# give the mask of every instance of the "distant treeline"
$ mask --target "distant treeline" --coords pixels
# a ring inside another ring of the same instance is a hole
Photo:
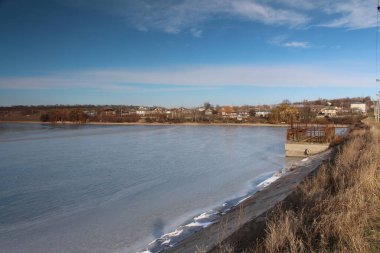
[[[356,98],[324,99],[291,103],[289,100],[285,100],[281,103],[277,105],[266,105],[252,106],[248,105],[238,106],[225,106],[213,105],[207,102],[200,106],[193,108],[169,108],[154,106],[147,107],[143,106],[126,105],[36,105],[30,106],[18,105],[6,107],[0,107],[0,120],[19,121],[68,122],[82,123],[91,122],[117,122],[176,123],[194,122],[205,123],[268,123],[273,124],[286,123],[290,124],[295,123],[325,123],[348,124],[354,123],[359,121],[365,116],[366,112],[362,114],[350,109],[350,103],[365,103],[367,108],[371,108],[372,102],[370,97],[354,97]],[[333,115],[321,112],[323,107],[332,107],[339,108]]]

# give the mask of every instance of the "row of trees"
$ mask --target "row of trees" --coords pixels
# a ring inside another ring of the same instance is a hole
[[[237,119],[239,118],[224,117],[218,114],[205,115],[204,112],[194,111],[191,113],[180,113],[172,115],[168,115],[164,113],[146,116],[142,118],[135,114],[119,116],[115,114],[113,115],[108,115],[100,114],[91,116],[91,121],[97,122],[136,122],[142,120],[149,123],[154,122],[158,122],[162,123],[169,122],[175,123],[190,122],[199,122],[210,123],[214,122],[229,123],[240,123],[244,122],[251,123],[273,123],[271,124],[285,123],[290,124],[298,122],[303,123],[314,123],[318,121],[328,121],[347,124],[354,120],[353,116],[339,117],[330,119],[318,118],[315,112],[312,112],[310,106],[296,107],[286,101],[271,109],[270,113],[266,116],[262,117],[255,117],[256,113],[254,109],[251,108],[248,115],[243,118]],[[40,120],[43,122],[50,122],[54,123],[59,122],[65,122],[84,123],[89,121],[90,117],[80,108],[67,108],[65,109],[52,109],[40,116]],[[209,103],[205,103],[203,108],[208,109],[214,108]]]
[[[51,110],[46,113],[45,113],[40,116],[40,120],[43,122],[50,122],[54,123],[59,122],[63,122],[68,121],[78,123],[83,123],[87,122],[88,118],[88,116],[80,109],[75,108],[77,109],[70,109]]]
[[[274,124],[282,123],[286,123],[290,124],[298,122],[303,123],[321,123],[321,124],[325,123],[346,124],[351,124],[359,122],[363,117],[363,115],[352,113],[348,115],[340,115],[340,117],[335,117],[331,118],[327,117],[315,117],[318,115],[314,112],[312,112],[310,106],[306,106],[297,108],[293,106],[288,103],[283,103],[278,106],[272,109],[270,115],[269,113],[268,122]]]

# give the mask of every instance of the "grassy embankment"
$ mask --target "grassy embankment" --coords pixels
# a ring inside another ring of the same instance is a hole
[[[312,252],[380,252],[380,127],[373,125],[365,129],[354,130],[344,144],[340,146],[336,155],[329,164],[325,164],[310,178],[298,187],[294,195],[287,201],[277,206],[270,214],[267,221],[265,233],[262,238],[252,238],[252,248],[242,251],[247,253]],[[234,252],[232,247],[220,247],[220,252]]]
[[[267,252],[271,253],[278,252],[380,252],[380,136],[380,130],[378,126],[373,126],[369,129],[355,130],[341,147],[333,162],[322,167],[313,178],[308,180],[298,188],[292,200],[276,208],[272,213],[267,223],[266,233],[263,239],[247,252]]]

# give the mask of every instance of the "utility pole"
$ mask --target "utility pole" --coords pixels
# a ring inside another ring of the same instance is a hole
[[[377,95],[378,99],[377,97],[377,101],[375,101],[374,112],[375,119],[378,123],[380,120],[380,92],[378,92]]]

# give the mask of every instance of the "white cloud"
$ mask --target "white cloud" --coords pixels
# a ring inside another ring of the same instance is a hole
[[[292,27],[299,27],[305,25],[309,22],[309,17],[297,11],[286,8],[275,8],[271,6],[266,2],[255,0],[178,0],[141,0],[137,1],[121,0],[95,0],[91,1],[87,0],[68,0],[64,3],[85,8],[93,8],[115,14],[121,17],[131,23],[138,29],[143,31],[150,30],[158,30],[175,34],[185,30],[190,30],[192,29],[200,31],[199,26],[204,23],[210,20],[221,19],[234,19],[247,20],[272,25],[280,25]]]
[[[306,49],[311,47],[310,43],[305,41],[290,41],[288,40],[289,36],[285,35],[280,35],[273,38],[268,42],[270,43],[279,46],[283,47],[302,48]]]
[[[278,8],[274,8],[268,5],[258,3],[254,1],[244,0],[237,1],[231,1],[232,10],[231,8],[231,13],[253,21],[258,21],[265,24],[276,25],[286,25],[291,27],[295,27],[304,25],[308,23],[309,19],[308,17],[302,14],[295,11],[282,9]]]
[[[325,13],[332,15],[338,15],[339,17],[333,19],[326,22],[322,22],[322,26],[334,28],[338,28],[341,27],[351,29],[360,29],[374,27],[376,26],[377,4],[377,0],[348,0],[344,1],[336,1],[329,3],[325,3],[323,7]]]
[[[315,8],[316,6],[316,2],[318,2],[319,1],[301,0],[272,0],[272,2],[281,4],[297,9],[307,10],[311,10]]]
[[[292,47],[305,48],[309,48],[310,46],[308,42],[301,42],[297,41],[293,41],[291,42],[287,42],[283,45],[286,47]]]
[[[198,38],[202,36],[203,31],[199,29],[192,28],[190,31],[193,36]]]
[[[193,29],[200,31],[199,27],[208,21],[218,19],[236,19],[253,21],[269,25],[284,26],[292,28],[315,26],[320,26],[334,28],[359,29],[373,27],[376,25],[376,12],[377,0],[320,0],[316,1],[306,0],[141,0],[137,1],[125,0],[66,0],[64,4],[69,4],[86,8],[93,8],[115,14],[132,24],[138,29],[143,31],[154,30],[158,30],[174,34]]]
[[[291,10],[275,9],[268,5],[249,0],[236,0],[232,1],[226,0],[183,0],[174,2],[170,5],[166,5],[162,6],[162,1],[158,1],[148,5],[142,11],[147,18],[142,19],[138,17],[134,17],[135,21],[150,29],[154,29],[163,30],[169,33],[178,33],[184,29],[190,28],[195,30],[202,23],[212,19],[226,18],[229,19],[240,19],[254,21],[266,24],[275,25],[284,25],[293,27],[305,25],[309,19],[308,17]]]
[[[363,29],[374,27],[376,26],[377,4],[377,0],[320,0],[316,1],[302,0],[270,0],[271,2],[286,5],[293,9],[302,10],[303,15],[307,13],[313,17],[314,21],[313,25],[322,26],[332,28]],[[319,16],[323,15],[322,21]]]
[[[81,87],[86,88],[103,89],[107,90],[112,89],[148,89],[143,84],[147,84],[158,89],[163,85],[167,88],[168,85],[174,88],[183,87],[196,87],[200,88],[246,86],[277,87],[317,87],[326,88],[334,86],[339,87],[373,87],[377,85],[373,80],[372,75],[350,72],[348,75],[346,69],[334,70],[328,67],[324,68],[312,66],[201,66],[197,67],[191,67],[174,69],[152,70],[100,70],[48,76],[24,78],[0,78],[0,88],[11,89],[42,89],[75,88]]]
[[[291,28],[305,28],[313,26],[320,26],[328,28],[362,29],[376,26],[376,12],[377,0],[320,0],[316,1],[310,0],[140,0],[136,1],[130,0],[67,0],[63,3],[83,8],[94,8],[100,11],[106,12],[117,15],[131,24],[137,29],[143,31],[156,30],[174,34],[190,30],[190,34],[194,36],[192,29],[204,32],[205,29],[201,29],[208,21],[212,20],[223,19],[246,20],[260,23],[268,25],[285,26]],[[64,1],[54,0],[60,3]]]

